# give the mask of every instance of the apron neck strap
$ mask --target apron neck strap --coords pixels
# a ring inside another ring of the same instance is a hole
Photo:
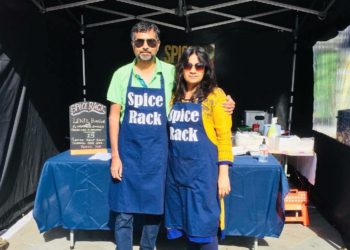
[[[160,81],[161,83],[160,88],[163,89],[164,89],[164,84],[165,86],[163,74],[164,73],[160,72]],[[128,83],[128,87],[131,87],[133,73],[133,69],[132,68],[129,78]]]

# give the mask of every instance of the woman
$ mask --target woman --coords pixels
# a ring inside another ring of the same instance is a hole
[[[194,46],[186,49],[182,55],[176,67],[176,84],[173,95],[173,105],[169,117],[170,146],[169,151],[169,167],[166,186],[165,211],[165,225],[167,229],[169,239],[174,239],[186,234],[188,241],[188,249],[214,250],[218,248],[217,235],[220,217],[220,200],[230,192],[230,182],[228,174],[228,169],[233,160],[231,140],[231,118],[221,105],[225,101],[226,96],[222,89],[218,88],[215,82],[213,69],[208,55],[203,48]]]

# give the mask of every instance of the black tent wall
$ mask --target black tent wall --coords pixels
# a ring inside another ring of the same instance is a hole
[[[293,41],[291,33],[257,29],[246,31],[242,28],[225,30],[219,32],[215,31],[195,32],[189,34],[171,29],[161,27],[161,46],[159,54],[163,54],[163,45],[186,45],[191,44],[200,45],[215,44],[215,67],[219,85],[237,102],[237,107],[233,118],[235,127],[243,118],[245,110],[267,110],[271,105],[279,107],[282,120],[286,124],[287,117],[281,115],[287,112],[292,73],[293,47]],[[130,29],[132,23],[97,29],[87,29],[86,34],[86,61],[87,83],[87,98],[106,103],[106,94],[109,82],[114,71],[120,66],[134,59],[130,43]]]
[[[62,11],[57,14],[40,14],[32,3],[22,0],[9,1],[0,0],[0,127],[0,172],[2,176],[6,156],[23,86],[26,86],[26,94],[14,145],[4,183],[0,191],[0,229],[6,228],[22,213],[31,207],[43,162],[50,156],[68,148],[68,104],[82,100],[82,87],[79,28],[66,12]],[[215,29],[187,34],[161,26],[163,44],[201,44],[216,43],[216,70],[219,83],[237,102],[237,108],[234,115],[234,123],[237,124],[243,117],[243,111],[248,109],[265,109],[272,105],[279,105],[281,112],[288,110],[289,93],[292,74],[293,39],[292,34],[238,24],[232,28]],[[346,180],[350,175],[346,167],[350,148],[315,132],[316,144],[315,149],[319,156],[316,186],[311,188],[312,197],[323,213],[340,231],[348,247],[350,243],[350,224],[349,197]],[[312,127],[313,93],[312,46],[317,39],[334,36],[338,30],[349,24],[349,3],[344,0],[338,0],[325,20],[314,27],[302,26],[298,44],[292,132],[302,136],[313,136]],[[123,23],[86,30],[86,47],[87,99],[106,103],[105,96],[109,81],[115,69],[134,58],[130,46],[129,29],[134,22]]]
[[[79,33],[70,20],[44,17],[31,2],[18,0],[12,1],[0,0],[0,7],[0,153],[0,174],[3,180],[0,191],[0,230],[6,228],[32,206],[42,166],[45,160],[50,156],[67,148],[68,122],[67,113],[69,104],[79,99],[80,88],[76,78],[80,76],[80,58]],[[18,127],[16,127],[16,116],[18,120]]]
[[[312,201],[330,223],[338,229],[344,241],[346,247],[350,249],[350,205],[349,180],[350,176],[349,165],[350,147],[339,142],[334,139],[317,132],[313,131],[311,135],[315,136],[315,151],[317,154],[317,163],[316,182],[315,186],[309,186]],[[350,1],[344,0],[337,0],[330,10],[326,19],[314,25],[305,28],[300,35],[300,40],[297,63],[296,72],[295,111],[293,122],[296,133],[309,135],[312,128],[313,94],[313,75],[313,58],[312,47],[316,41],[325,41],[337,35],[338,31],[342,30],[350,24]],[[300,103],[299,99],[305,99]]]
[[[332,224],[337,228],[341,235],[348,249],[350,245],[350,206],[350,181],[349,183],[350,171],[349,165],[350,159],[350,147],[322,134],[315,132],[316,145],[316,149],[318,159],[316,181],[316,186],[311,191],[313,201],[316,206],[328,220]]]

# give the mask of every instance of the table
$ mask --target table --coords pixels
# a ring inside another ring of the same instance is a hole
[[[289,164],[293,165],[296,170],[303,176],[306,178],[311,185],[315,185],[316,177],[317,160],[317,156],[315,152],[300,152],[296,151],[290,152],[288,151],[270,150],[270,153],[278,155],[281,155],[283,158],[283,162],[285,174],[287,175],[288,167]]]
[[[47,160],[44,165],[38,187],[34,205],[33,216],[37,223],[39,230],[43,232],[55,227],[61,227],[72,230],[78,229],[89,230],[111,230],[113,218],[108,206],[108,190],[111,179],[109,171],[109,161],[89,160],[90,155],[72,156],[66,151]],[[280,164],[273,156],[269,155],[267,163],[260,163],[250,156],[236,156],[234,165],[230,170],[230,175],[232,190],[229,196],[225,198],[226,224],[225,235],[233,235],[251,236],[260,238],[267,236],[278,237],[283,229],[284,221],[283,198],[288,191],[288,183]],[[71,248],[73,243],[71,237]]]
[[[109,161],[93,160],[88,159],[92,155],[79,155],[71,156],[69,151],[65,151],[47,160],[44,164],[39,182],[36,195],[33,212],[33,216],[37,223],[40,232],[44,232],[52,228],[61,226],[66,229],[107,230],[114,224],[110,224],[111,215],[108,204],[108,190],[111,179],[109,169]]]
[[[284,225],[284,204],[283,200],[289,189],[287,179],[279,162],[270,154],[268,158],[268,162],[264,163],[260,163],[252,156],[235,156],[234,165],[230,170],[231,190],[230,195],[225,198],[225,219],[226,223],[225,234],[236,236],[249,236],[261,238],[266,236],[279,237]]]
[[[315,185],[316,177],[317,160],[317,156],[315,152],[314,154],[310,155],[296,155],[288,156],[288,163],[289,163],[294,166],[294,167],[300,174],[306,178],[311,185]]]

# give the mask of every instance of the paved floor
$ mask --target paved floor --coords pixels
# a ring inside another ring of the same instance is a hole
[[[295,223],[290,223],[286,224],[280,238],[273,238],[267,237],[258,241],[258,250],[272,249],[277,250],[321,250],[344,249],[342,240],[338,232],[319,214],[315,208],[309,206],[309,212],[311,224],[309,227],[305,227],[301,224]],[[40,234],[34,221],[31,217],[27,223],[7,239],[10,244],[8,250],[69,250],[69,231],[60,228],[56,228],[42,234]],[[75,237],[75,250],[111,250],[116,248],[113,242],[113,235],[111,231],[77,231]],[[244,237],[227,237],[220,245],[220,250],[253,249],[254,242],[254,238]],[[171,241],[167,240],[164,234],[160,234],[158,240],[157,250],[181,250],[186,248],[183,239]],[[139,249],[138,244],[139,236],[135,235],[135,245],[134,249]]]

